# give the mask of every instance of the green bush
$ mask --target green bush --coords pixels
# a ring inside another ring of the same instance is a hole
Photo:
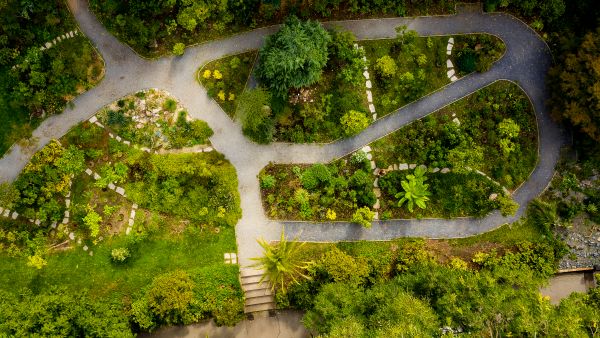
[[[301,177],[301,180],[303,187],[309,190],[313,190],[318,187],[322,187],[328,185],[332,178],[331,172],[329,170],[324,164],[317,163],[305,170]]]
[[[177,43],[173,46],[173,50],[172,51],[174,55],[179,56],[183,55],[185,51],[185,44],[181,43]]]
[[[366,260],[363,258],[355,258],[347,254],[339,249],[335,247],[323,255],[317,262],[317,269],[322,271],[327,274],[329,280],[336,282],[341,282],[348,283],[352,285],[360,285],[364,283],[369,274],[369,267]]]
[[[118,248],[112,249],[111,254],[111,260],[116,263],[124,263],[130,256],[131,255],[128,249],[124,247],[122,247]]]
[[[261,188],[266,189],[272,189],[274,186],[275,188],[276,181],[275,177],[271,175],[261,175],[260,180],[260,184]]]
[[[351,110],[341,117],[340,122],[343,127],[344,133],[348,136],[356,135],[369,126],[369,118],[363,113],[355,110]]]
[[[374,217],[374,212],[371,211],[370,208],[365,206],[365,207],[358,208],[352,216],[351,222],[359,224],[366,228],[370,228],[372,225],[372,221]]]

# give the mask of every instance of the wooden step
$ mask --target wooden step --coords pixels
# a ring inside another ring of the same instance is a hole
[[[273,303],[266,303],[262,304],[246,306],[245,305],[244,311],[245,313],[249,313],[265,311],[272,310],[276,308],[275,304]]]
[[[247,306],[260,304],[269,303],[274,303],[274,300],[272,295],[261,295],[263,296],[259,296],[251,298],[246,298],[245,305]]]
[[[271,290],[267,288],[268,289],[259,289],[249,290],[245,290],[245,295],[246,299],[248,299],[263,296],[272,296]]]

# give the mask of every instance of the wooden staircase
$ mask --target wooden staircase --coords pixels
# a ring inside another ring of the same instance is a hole
[[[242,288],[245,294],[245,313],[252,313],[273,310],[276,308],[274,297],[271,291],[271,285],[267,278],[261,285],[259,282],[263,274],[263,270],[258,270],[251,268],[240,268],[240,279]]]

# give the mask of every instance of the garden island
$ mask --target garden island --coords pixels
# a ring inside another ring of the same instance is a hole
[[[456,2],[452,0],[410,1],[314,0],[130,1],[72,0],[28,1],[3,0],[0,9],[0,336],[128,337],[132,336],[291,337],[379,337],[502,336],[597,337],[600,333],[600,294],[594,273],[600,266],[600,7],[591,0],[574,3],[562,0]]]

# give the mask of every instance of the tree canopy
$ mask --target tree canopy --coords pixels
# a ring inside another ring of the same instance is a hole
[[[317,21],[301,21],[293,15],[285,22],[280,31],[269,37],[260,52],[257,74],[262,83],[266,86],[276,95],[285,96],[290,88],[299,88],[311,85],[320,79],[321,73],[328,60],[328,44],[331,38],[328,32]]]

